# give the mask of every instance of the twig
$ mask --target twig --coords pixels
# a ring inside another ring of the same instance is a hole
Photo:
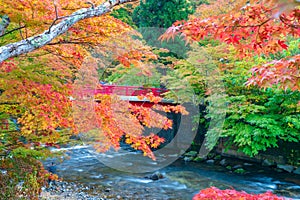
[[[87,4],[91,5],[91,7],[94,11],[95,5],[91,2],[85,2],[85,4]]]
[[[22,39],[23,41],[24,39],[24,37],[23,37],[21,29],[19,29],[20,35]],[[19,25],[21,25],[21,22],[19,22]]]
[[[7,32],[0,36],[1,37],[2,37],[11,33],[20,29],[22,29],[26,27],[25,25],[17,28],[15,28]]]
[[[53,2],[55,10],[56,19],[58,19],[59,18],[58,13],[57,4],[56,6],[55,0],[53,0]]]
[[[48,35],[50,33],[51,29],[53,26],[54,24],[55,26],[56,21],[60,19],[59,14],[58,16],[58,11],[57,6],[55,2],[55,0],[53,0],[53,3],[55,11],[55,19],[50,26],[48,31]]]

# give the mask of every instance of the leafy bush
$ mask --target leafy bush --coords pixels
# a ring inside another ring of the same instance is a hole
[[[2,159],[0,169],[4,169],[6,170],[1,170],[0,175],[0,189],[1,187],[0,199],[12,200],[19,199],[37,199],[41,191],[41,187],[47,183],[48,178],[50,174],[45,170],[41,162],[35,158],[27,155],[25,156],[13,157],[13,156]]]

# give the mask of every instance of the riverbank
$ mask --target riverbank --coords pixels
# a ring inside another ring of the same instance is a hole
[[[109,187],[101,185],[84,184],[74,181],[75,182],[63,181],[57,181],[52,183],[47,187],[42,188],[42,191],[40,195],[39,200],[136,200],[140,199],[163,200],[178,200],[178,199],[161,194],[157,193],[154,188],[145,188],[139,191],[133,190],[124,190],[118,189],[114,187]]]
[[[49,186],[42,189],[42,192],[39,199],[42,200],[105,200],[112,199],[116,200],[121,199],[119,200],[126,199],[138,199],[129,194],[127,194],[123,191],[117,191],[114,189],[109,187],[105,187],[100,185],[92,186],[92,185],[73,182],[63,181],[57,181],[49,184]]]

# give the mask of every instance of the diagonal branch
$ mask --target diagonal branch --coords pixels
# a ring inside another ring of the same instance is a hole
[[[25,28],[25,24],[24,26],[21,26],[13,29],[4,33],[5,34],[0,35],[0,37],[4,37],[4,36],[9,34],[15,31]]]
[[[96,17],[100,16],[106,13],[111,11],[112,8],[119,4],[123,4],[129,2],[138,1],[136,0],[110,0],[98,6],[93,8],[83,8],[75,12],[58,23],[52,26],[50,32],[48,29],[41,34],[27,38],[26,40],[23,40],[0,47],[0,63],[4,61],[9,58],[10,58],[31,52],[36,49],[40,48],[48,44],[54,39],[65,32],[76,23],[84,19]]]

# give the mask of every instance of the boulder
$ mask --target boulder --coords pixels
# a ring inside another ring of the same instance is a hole
[[[238,164],[236,165],[235,165],[231,168],[233,169],[236,170],[234,169],[242,168],[242,165]]]
[[[186,162],[191,162],[193,159],[193,157],[184,157],[183,161],[184,160]]]
[[[253,164],[249,163],[245,163],[242,165],[247,166],[253,166]]]
[[[209,164],[214,164],[215,161],[211,159],[209,160],[207,160],[206,163]]]
[[[158,172],[156,172],[150,175],[144,177],[152,180],[158,180],[164,178],[162,174]]]
[[[281,169],[290,173],[294,170],[294,166],[288,165],[283,165],[279,164],[278,163],[277,168]]]
[[[268,159],[264,159],[262,162],[262,166],[266,167],[270,167],[275,165],[276,164]]]
[[[226,166],[227,164],[227,162],[225,158],[221,160],[220,163],[221,166]]]
[[[300,167],[299,167],[292,172],[295,174],[296,174],[300,175]]]

